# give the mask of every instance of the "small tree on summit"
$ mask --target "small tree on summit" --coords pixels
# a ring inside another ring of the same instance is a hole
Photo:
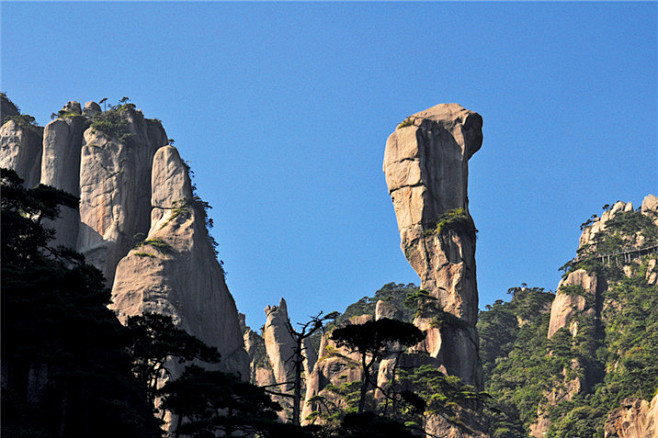
[[[371,374],[373,365],[390,351],[396,343],[407,348],[414,345],[425,339],[425,333],[412,324],[387,318],[383,318],[376,321],[369,321],[363,324],[354,324],[339,328],[333,331],[331,338],[340,347],[345,347],[360,354],[361,358],[362,372],[358,413],[363,413],[365,409],[366,395],[371,385],[375,388],[376,384]]]

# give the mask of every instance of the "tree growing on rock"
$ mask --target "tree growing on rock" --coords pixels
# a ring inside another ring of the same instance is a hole
[[[383,318],[376,321],[369,321],[363,324],[351,324],[332,331],[331,338],[340,347],[344,347],[359,354],[362,369],[360,393],[358,409],[359,415],[365,411],[367,393],[371,386],[376,388],[376,382],[372,375],[373,365],[397,346],[409,347],[417,344],[425,338],[425,334],[414,325],[397,320]]]
[[[305,352],[306,348],[305,344],[305,340],[323,328],[325,321],[334,320],[339,315],[338,312],[332,312],[322,317],[323,311],[313,317],[305,323],[298,323],[300,329],[296,331],[288,319],[286,322],[286,327],[294,342],[292,358],[287,359],[293,362],[294,377],[293,382],[293,407],[292,422],[295,426],[300,424],[302,393],[302,375],[304,364],[306,357]]]

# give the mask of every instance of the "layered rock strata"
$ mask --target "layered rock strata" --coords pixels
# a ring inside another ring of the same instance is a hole
[[[389,136],[386,146],[383,169],[396,214],[403,252],[421,280],[421,288],[427,291],[438,303],[437,313],[418,317],[414,323],[428,334],[426,340],[421,348],[442,363],[448,373],[460,377],[465,384],[479,385],[478,368],[478,340],[475,328],[478,310],[475,256],[475,229],[468,210],[468,160],[480,149],[483,137],[481,116],[456,104],[442,104],[410,116]],[[434,323],[435,318],[441,318],[444,313],[454,317],[454,324],[444,324],[439,330]]]

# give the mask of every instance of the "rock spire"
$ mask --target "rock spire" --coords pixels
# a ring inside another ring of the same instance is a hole
[[[441,104],[408,117],[389,137],[386,146],[383,168],[397,217],[402,249],[407,259],[421,279],[421,289],[426,290],[438,305],[434,312],[417,317],[415,324],[427,332],[428,336],[422,347],[431,357],[439,359],[448,374],[459,376],[464,383],[479,386],[478,363],[478,340],[475,328],[478,310],[475,256],[476,231],[468,209],[468,161],[480,148],[483,141],[481,116],[456,104]]]

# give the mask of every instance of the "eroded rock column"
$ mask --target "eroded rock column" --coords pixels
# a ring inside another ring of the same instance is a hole
[[[415,322],[428,336],[421,348],[440,361],[448,374],[459,376],[464,383],[478,385],[478,340],[475,328],[478,310],[475,256],[475,230],[468,208],[468,160],[480,149],[482,142],[482,117],[456,104],[441,104],[408,117],[388,138],[383,166],[389,191],[395,208],[401,240],[401,247],[407,259],[421,279],[421,287],[435,299],[434,311],[417,318]]]

